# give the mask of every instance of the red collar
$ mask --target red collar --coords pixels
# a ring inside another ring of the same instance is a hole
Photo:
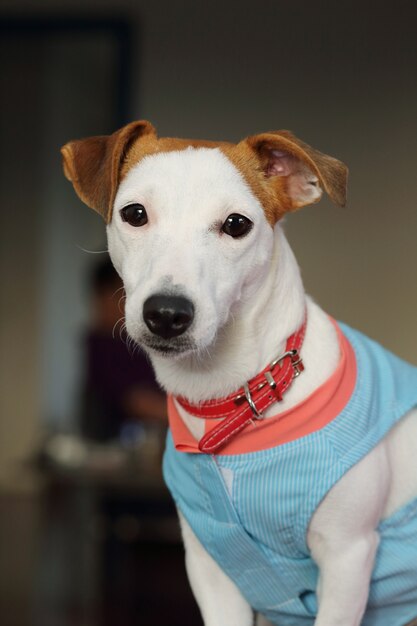
[[[184,398],[177,396],[176,400],[186,411],[194,416],[206,419],[219,419],[224,418],[220,424],[203,436],[198,445],[200,451],[206,453],[213,453],[225,445],[251,422],[263,418],[262,413],[273,404],[282,400],[282,395],[288,390],[294,379],[305,369],[299,354],[303,341],[306,328],[306,319],[302,326],[293,334],[287,340],[285,353],[271,363],[236,392],[224,398],[211,400],[195,405],[191,404]]]

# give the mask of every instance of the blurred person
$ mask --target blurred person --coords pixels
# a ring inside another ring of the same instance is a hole
[[[145,353],[136,346],[128,344],[128,338],[123,326],[124,316],[124,291],[122,282],[108,257],[94,268],[90,280],[89,288],[92,299],[92,317],[91,324],[84,337],[85,367],[81,403],[81,432],[85,437],[99,441],[106,441],[118,438],[124,439],[134,437],[140,423],[150,427],[166,423],[166,397],[157,384],[152,367]]]

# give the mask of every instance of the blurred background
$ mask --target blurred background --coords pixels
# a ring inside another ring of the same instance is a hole
[[[198,625],[200,620],[186,581],[175,514],[159,473],[165,427],[164,401],[145,358],[123,336],[123,289],[107,263],[104,223],[79,202],[62,173],[59,147],[72,138],[111,132],[132,119],[150,119],[162,135],[236,140],[253,133],[287,127],[313,146],[346,162],[350,168],[349,205],[342,211],[326,200],[287,219],[286,230],[301,266],[307,290],[334,316],[360,329],[411,362],[417,363],[417,191],[416,187],[417,91],[416,4],[410,0],[378,2],[324,1],[138,0],[2,0],[0,10],[1,108],[0,263],[1,285],[0,377],[0,623],[4,626]]]

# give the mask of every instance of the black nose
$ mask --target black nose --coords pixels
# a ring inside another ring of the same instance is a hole
[[[143,305],[143,317],[146,324],[151,332],[165,339],[176,337],[182,334],[188,329],[192,322],[194,317],[194,308],[192,302],[184,297],[176,296],[155,295],[148,298]]]

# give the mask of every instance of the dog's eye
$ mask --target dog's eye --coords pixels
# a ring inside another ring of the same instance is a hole
[[[227,217],[221,228],[222,231],[227,234],[234,238],[244,237],[253,227],[253,223],[246,217],[239,214],[233,213]]]
[[[134,203],[127,206],[121,209],[120,213],[123,221],[124,221],[135,227],[139,227],[145,225],[148,221],[147,213],[144,206],[138,203]]]

